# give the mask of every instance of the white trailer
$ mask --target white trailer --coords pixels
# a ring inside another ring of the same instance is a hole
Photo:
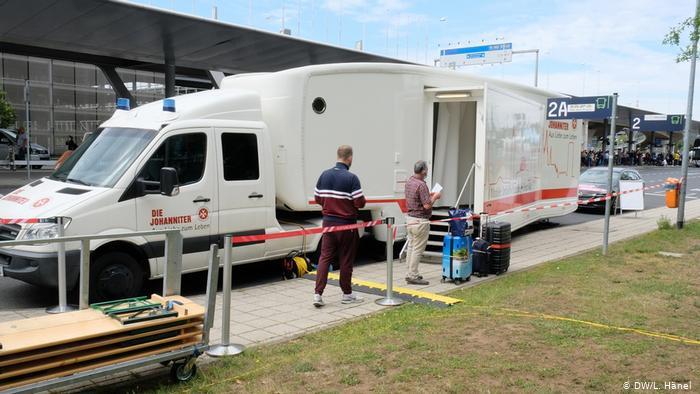
[[[313,190],[320,172],[334,164],[336,146],[349,143],[355,150],[352,172],[359,176],[367,202],[362,219],[396,216],[398,224],[404,222],[404,184],[416,160],[425,159],[430,165],[430,182],[443,184],[442,206],[469,206],[476,212],[496,213],[545,203],[576,202],[582,124],[575,121],[545,121],[546,98],[557,94],[529,87],[430,67],[389,64],[335,64],[303,67],[274,73],[236,75],[225,78],[220,89],[175,97],[126,111],[119,110],[82,144],[64,166],[49,177],[23,187],[0,199],[0,218],[67,217],[66,235],[96,234],[169,228],[182,229],[184,240],[184,267],[187,272],[205,269],[207,244],[221,241],[223,234],[267,234],[319,224],[320,208],[313,201]],[[144,279],[162,276],[163,244],[157,240],[145,238],[91,243],[93,288],[102,298],[127,296],[139,290]],[[0,249],[1,273],[32,283],[49,286],[56,285],[56,249],[36,247]],[[278,258],[295,249],[316,250],[319,236],[260,241],[234,248],[234,264]],[[43,224],[0,226],[0,239],[56,236],[56,225]],[[534,221],[570,213],[575,207],[512,213],[501,216],[516,229]],[[68,245],[68,285],[77,283],[77,245]],[[466,192],[456,201],[472,165],[475,171]],[[173,173],[162,173],[162,168],[174,168],[180,183],[172,190]],[[380,226],[372,231],[381,242],[387,238]],[[397,237],[406,236],[403,228]]]

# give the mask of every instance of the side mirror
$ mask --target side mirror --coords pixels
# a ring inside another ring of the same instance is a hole
[[[177,170],[171,167],[163,167],[160,171],[160,194],[168,196],[176,196],[179,192],[179,184]]]

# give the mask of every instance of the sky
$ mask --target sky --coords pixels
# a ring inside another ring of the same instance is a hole
[[[598,95],[619,93],[619,103],[662,113],[686,113],[690,64],[674,62],[679,48],[662,45],[662,40],[671,27],[693,14],[695,0],[583,0],[579,1],[417,0],[133,0],[133,2],[211,18],[212,8],[216,6],[219,20],[276,32],[286,27],[294,36],[354,49],[357,41],[362,40],[365,51],[431,65],[441,49],[490,43],[512,42],[514,50],[540,49],[539,87],[574,95]],[[510,63],[461,67],[457,71],[498,78],[530,85],[534,84],[535,54],[516,54]],[[699,103],[694,105],[694,119],[700,118]]]

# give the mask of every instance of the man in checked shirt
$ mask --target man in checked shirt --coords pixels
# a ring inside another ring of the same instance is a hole
[[[408,211],[407,226],[408,237],[407,256],[408,269],[406,280],[408,284],[423,285],[428,285],[429,283],[419,272],[419,264],[428,241],[430,224],[429,220],[432,214],[432,208],[434,204],[441,196],[440,192],[434,193],[430,193],[427,185],[425,181],[428,171],[428,167],[425,161],[420,160],[414,164],[414,175],[407,180],[405,188],[405,194]]]

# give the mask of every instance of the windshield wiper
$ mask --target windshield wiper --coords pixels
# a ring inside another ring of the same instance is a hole
[[[87,186],[92,186],[92,185],[83,181],[79,179],[70,178],[66,178],[66,182],[67,181],[71,182],[76,183]]]

